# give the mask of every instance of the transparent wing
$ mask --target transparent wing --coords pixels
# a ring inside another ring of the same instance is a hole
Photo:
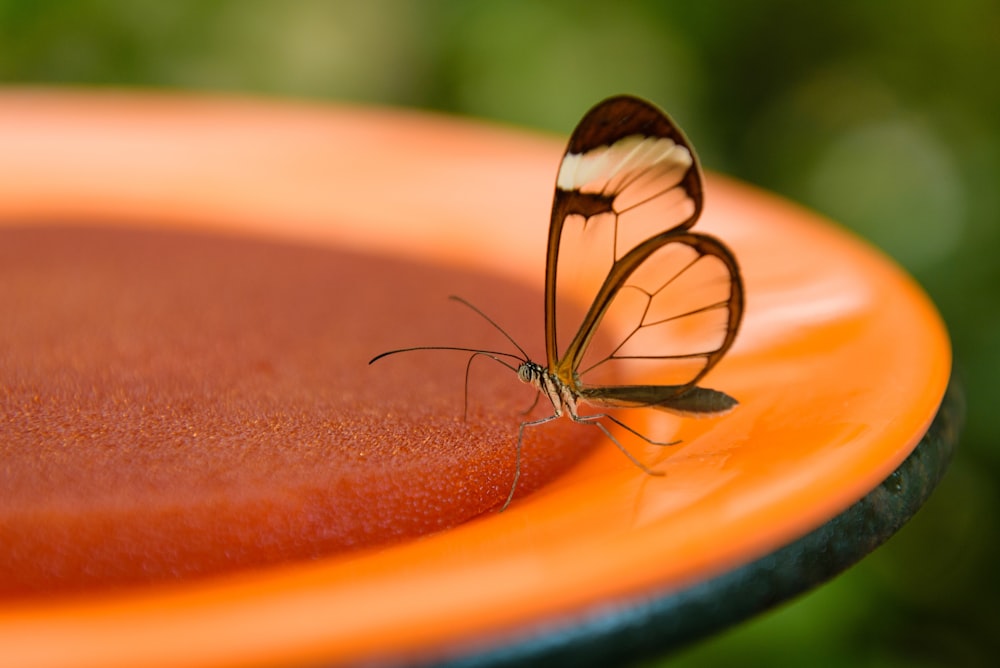
[[[580,330],[581,324],[558,319],[557,304],[565,299],[591,305],[613,265],[643,241],[667,231],[684,231],[695,223],[702,207],[702,183],[696,156],[682,133],[663,112],[649,103],[633,97],[621,96],[602,101],[584,116],[571,137],[559,169],[548,238],[546,273],[546,345],[549,368],[554,370],[565,357],[571,338]]]
[[[561,363],[575,370],[574,382],[588,401],[610,405],[658,405],[684,412],[697,412],[693,408],[677,409],[670,401],[686,393],[707,374],[733,344],[742,319],[745,292],[734,256],[720,241],[708,235],[675,230],[652,238],[618,260],[585,318],[581,334],[572,341]],[[624,382],[637,384],[626,388]]]
[[[655,106],[632,97],[614,97],[599,104],[583,118],[571,138],[559,172],[549,235],[546,282],[547,347],[549,366],[564,382],[585,391],[588,400],[597,400],[598,388],[630,379],[674,386],[682,393],[706,374],[733,342],[742,316],[743,292],[736,262],[728,248],[711,236],[689,233],[702,209],[702,184],[697,158],[682,132]],[[558,312],[557,305],[567,300],[591,305],[583,319],[569,322]],[[605,403],[629,404],[628,390],[617,390]]]

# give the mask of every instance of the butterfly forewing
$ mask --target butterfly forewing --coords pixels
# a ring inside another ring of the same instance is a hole
[[[553,369],[572,339],[561,340],[556,327],[556,301],[566,298],[590,304],[615,261],[645,239],[669,229],[685,229],[693,225],[701,209],[701,181],[696,158],[683,135],[657,107],[636,98],[622,96],[603,101],[585,115],[573,133],[559,169],[548,240],[546,274],[546,344],[549,367]],[[571,328],[566,337],[579,329]]]
[[[654,405],[649,397],[684,393],[705,375],[732,344],[742,315],[743,291],[736,262],[728,248],[711,236],[689,232],[702,209],[702,182],[697,158],[684,136],[659,109],[637,98],[615,97],[598,105],[583,118],[570,140],[559,171],[549,234],[546,281],[546,342],[549,367],[563,382],[579,389],[586,400],[607,405]],[[591,305],[585,317],[571,327],[559,319],[557,305],[568,300]],[[636,380],[665,387],[654,392],[651,385],[633,393],[641,398],[631,401],[622,385]]]

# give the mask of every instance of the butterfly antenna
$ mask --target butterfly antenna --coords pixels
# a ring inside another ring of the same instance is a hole
[[[525,350],[496,322],[477,307],[463,298],[452,294],[449,299],[460,303],[472,310],[489,323],[503,335],[522,355],[522,360],[528,360],[529,358]]]
[[[518,371],[516,367],[510,364],[505,361],[493,356],[494,354],[489,351],[475,351],[469,358],[466,365],[465,374],[464,396],[463,405],[463,421],[467,421],[468,400],[469,392],[469,384],[471,365],[474,359],[481,356],[490,358],[515,372]]]
[[[424,350],[448,350],[474,353],[473,356],[480,355],[489,357],[514,371],[518,368],[499,358],[503,357],[510,358],[520,361],[523,361],[521,357],[512,353],[503,352],[464,347],[450,346],[416,346],[400,349],[391,350],[378,354],[369,361],[369,365],[385,357],[401,353]]]

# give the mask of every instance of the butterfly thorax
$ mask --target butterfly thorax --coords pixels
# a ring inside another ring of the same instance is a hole
[[[560,416],[567,413],[572,416],[577,416],[577,405],[578,397],[571,386],[564,383],[540,364],[527,360],[520,364],[517,370],[518,377],[521,381],[532,385],[551,402],[555,415]]]

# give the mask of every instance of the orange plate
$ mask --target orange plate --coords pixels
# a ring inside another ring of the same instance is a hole
[[[652,465],[670,464],[669,479],[650,478],[628,463],[614,447],[599,447],[571,472],[502,513],[388,549],[174,586],[51,602],[0,603],[0,646],[9,665],[114,666],[230,665],[312,663],[451,653],[602,605],[677,590],[747,563],[815,529],[873,489],[905,459],[926,431],[948,384],[951,350],[940,318],[921,290],[887,259],[842,230],[787,202],[714,175],[708,175],[706,212],[699,227],[730,243],[744,269],[749,307],[736,347],[712,374],[710,383],[740,398],[740,408],[722,420],[676,422],[684,445],[666,452],[632,440],[625,444]],[[145,221],[171,227],[196,227],[327,243],[486,269],[540,286],[548,209],[562,141],[456,120],[406,112],[136,93],[13,90],[0,95],[0,215],[4,220]]]

